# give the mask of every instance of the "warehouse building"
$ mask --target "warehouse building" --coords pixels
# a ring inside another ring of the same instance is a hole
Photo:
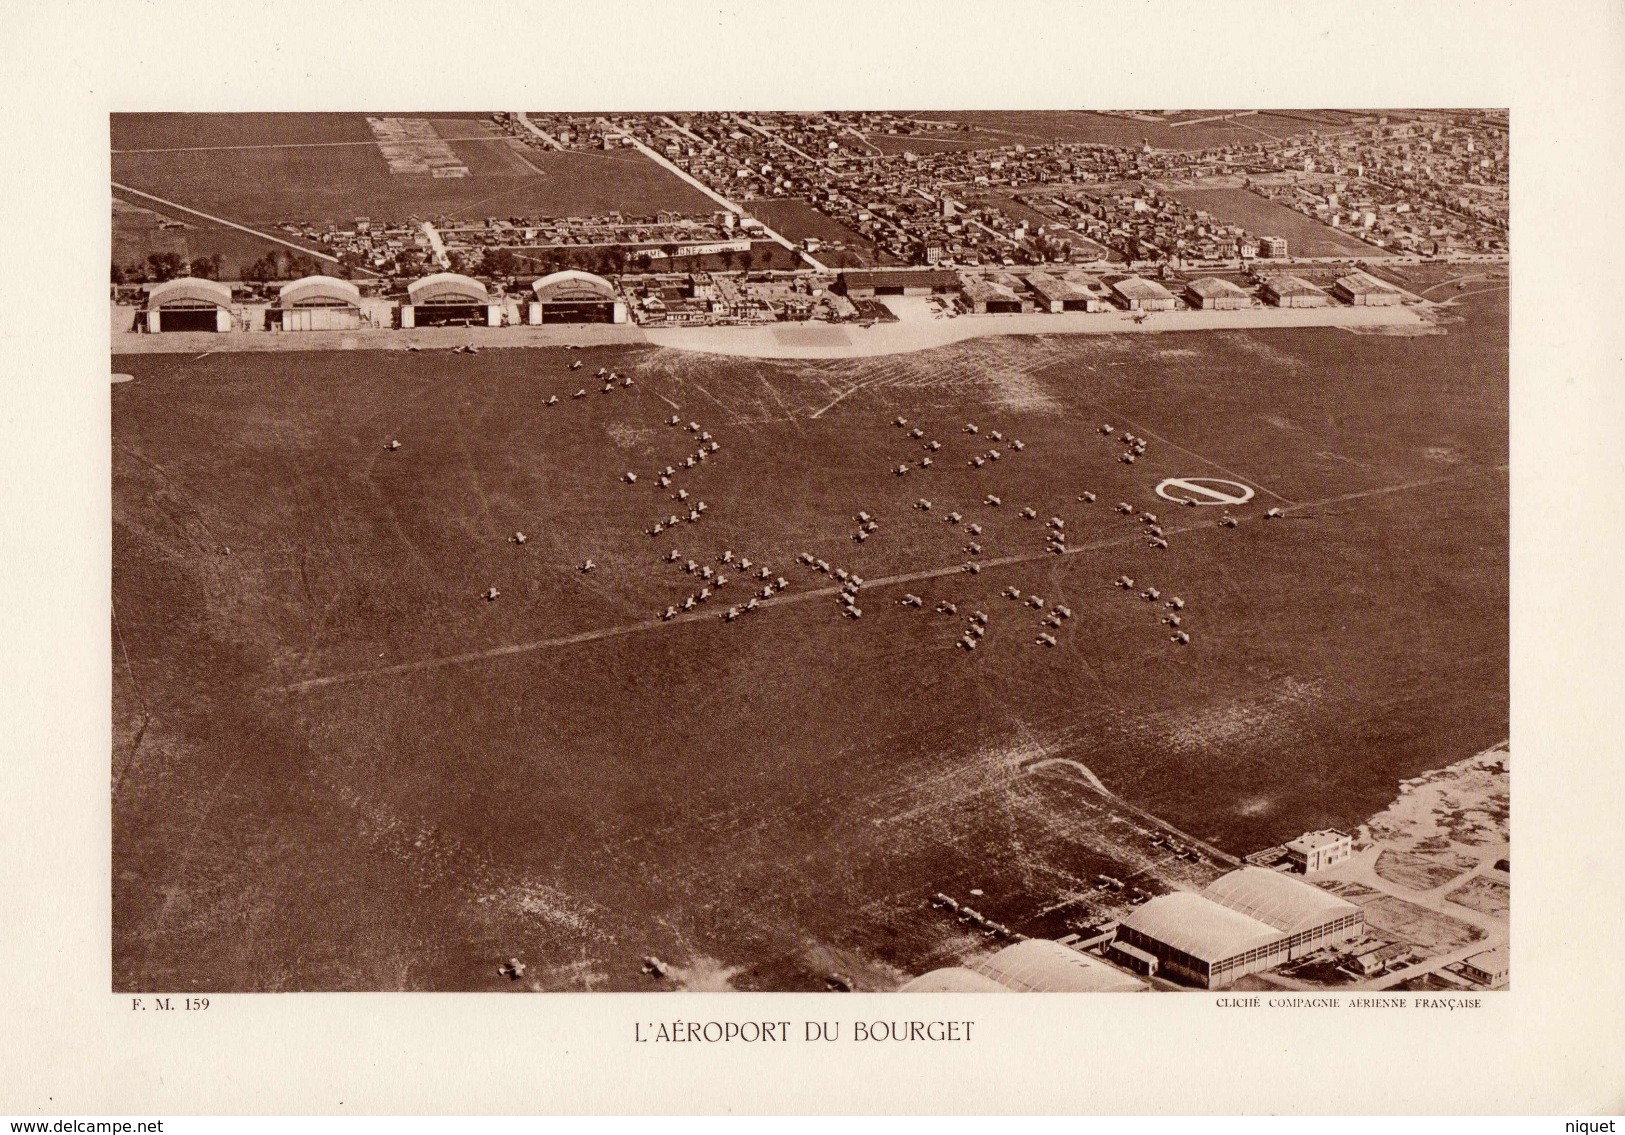
[[[1054,313],[1071,311],[1096,312],[1103,310],[1105,306],[1097,293],[1093,292],[1081,283],[1069,279],[1059,278],[1044,272],[1033,272],[1027,276],[1027,285],[1037,298],[1037,306],[1042,310]]]
[[[1353,904],[1282,873],[1254,867],[1244,867],[1218,878],[1203,893],[1176,892],[1154,898],[1134,911],[1120,924],[1112,948],[1114,956],[1139,972],[1161,972],[1205,988],[1224,988],[1246,974],[1266,970],[1332,944],[1356,938],[1364,931],[1363,912]]]
[[[842,272],[837,281],[836,290],[849,298],[872,298],[878,296],[927,296],[937,294],[952,294],[960,290],[960,280],[952,270],[923,268],[888,271],[855,270]]]
[[[899,988],[898,992],[937,993],[1010,993],[1011,989],[974,971],[961,967],[945,967],[927,973],[911,980]]]
[[[992,279],[967,274],[961,278],[961,290],[967,304],[972,312],[978,314],[1005,314],[1030,312],[1035,308],[1032,300],[1020,295],[1008,284]]]
[[[1403,296],[1397,289],[1364,271],[1357,271],[1335,281],[1331,292],[1337,299],[1355,306],[1383,306],[1396,305],[1402,302]]]
[[[1028,939],[1009,946],[966,967],[952,967],[932,971],[905,984],[900,991],[909,992],[1142,992],[1148,990],[1146,983],[1094,957],[1047,939]]]
[[[1251,298],[1247,291],[1231,281],[1216,277],[1204,277],[1190,281],[1185,290],[1187,301],[1191,307],[1202,310],[1236,310],[1250,308]]]
[[[323,275],[313,275],[295,281],[280,287],[276,304],[266,312],[270,328],[286,331],[344,330],[360,327],[361,320],[359,288],[348,281]]]
[[[1168,289],[1158,282],[1135,276],[1131,276],[1112,284],[1111,288],[1119,303],[1130,311],[1157,311],[1174,310],[1178,303],[1177,298]]]
[[[1134,910],[1119,926],[1111,951],[1128,962],[1135,956],[1120,946],[1155,959],[1157,971],[1198,986],[1214,989],[1227,987],[1243,975],[1269,969],[1287,960],[1286,936],[1273,927],[1193,892],[1175,892],[1154,898]]]
[[[1018,992],[1140,992],[1148,989],[1145,983],[1096,958],[1049,939],[1029,939],[1004,948],[994,955],[972,964],[969,968],[979,974]]]
[[[532,325],[564,323],[626,323],[628,318],[626,304],[617,298],[613,285],[601,277],[580,270],[563,270],[538,279],[531,284],[535,297],[529,304],[526,322]]]
[[[195,277],[181,277],[149,286],[144,311],[146,331],[154,333],[195,331],[224,332],[232,330],[235,325],[231,309],[232,293],[228,286],[219,282]]]
[[[1319,288],[1296,276],[1285,275],[1264,280],[1259,292],[1267,303],[1280,308],[1309,308],[1326,306],[1331,298]]]
[[[1326,829],[1313,832],[1306,832],[1285,845],[1288,860],[1294,869],[1303,874],[1315,873],[1332,867],[1352,857],[1353,839],[1351,834],[1335,829]]]
[[[1470,980],[1490,988],[1499,988],[1507,984],[1509,977],[1509,951],[1505,945],[1494,949],[1476,954],[1466,959],[1461,968],[1462,974]]]
[[[408,302],[400,307],[400,327],[405,328],[435,326],[497,326],[501,324],[502,306],[493,303],[485,286],[478,281],[460,274],[445,272],[431,275],[412,282],[408,288]]]
[[[1364,915],[1359,907],[1326,891],[1281,872],[1248,865],[1218,878],[1202,892],[1204,897],[1273,928],[1284,934],[1288,960],[1296,959],[1331,944],[1357,937],[1364,931]]]

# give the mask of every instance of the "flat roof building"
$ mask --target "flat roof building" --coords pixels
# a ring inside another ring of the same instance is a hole
[[[1466,959],[1462,966],[1462,973],[1470,980],[1492,988],[1504,987],[1509,978],[1509,950],[1505,945],[1473,955]]]
[[[155,333],[192,331],[223,332],[233,330],[234,320],[231,309],[232,293],[227,285],[211,280],[194,277],[182,277],[151,285],[147,290],[144,313],[147,331]]]
[[[1357,306],[1375,306],[1396,305],[1402,302],[1403,296],[1399,290],[1364,271],[1357,271],[1338,279],[1333,285],[1332,294],[1341,301]]]
[[[1123,306],[1132,311],[1150,311],[1173,310],[1177,305],[1177,297],[1159,282],[1135,276],[1131,276],[1112,284],[1111,289]]]
[[[1325,829],[1318,831],[1305,833],[1285,845],[1288,860],[1294,869],[1304,874],[1314,873],[1334,866],[1352,857],[1352,835],[1336,829]]]
[[[337,330],[358,328],[361,322],[359,289],[349,281],[323,275],[312,275],[290,282],[279,289],[277,301],[268,311],[269,326],[285,331]]]
[[[1260,295],[1271,305],[1284,308],[1304,308],[1325,306],[1331,301],[1325,291],[1296,276],[1285,275],[1266,279],[1260,287]]]
[[[1231,281],[1216,277],[1204,277],[1190,281],[1185,288],[1187,300],[1193,308],[1205,310],[1231,310],[1244,309],[1251,306],[1251,298],[1247,291]]]

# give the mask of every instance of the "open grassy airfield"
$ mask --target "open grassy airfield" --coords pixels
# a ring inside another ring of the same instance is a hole
[[[647,989],[639,958],[658,953],[684,988],[820,989],[831,970],[876,990],[982,946],[925,902],[944,889],[1027,934],[1058,934],[1087,922],[1098,870],[1154,891],[1219,869],[1156,856],[1131,805],[1236,855],[1325,824],[1356,825],[1392,800],[1396,780],[1476,753],[1508,733],[1507,335],[1504,289],[1471,293],[1446,334],[1403,337],[1314,330],[987,339],[908,356],[809,362],[762,362],[649,348],[121,356],[113,422],[114,982],[118,989]],[[1154,492],[1165,477],[1224,477],[1257,489],[1226,529],[1216,508],[1174,506]],[[718,560],[726,549],[787,578],[788,588],[734,622],[719,617],[762,584]],[[1185,600],[1190,646],[1170,643],[1162,606],[1111,585],[1123,573]],[[861,620],[842,617],[831,578],[796,562],[803,550],[864,577]],[[663,559],[671,550],[735,578],[691,613],[660,620],[702,581]],[[1010,585],[1074,612],[1043,647],[1037,612],[1000,595]],[[1170,547],[1156,550],[1116,501],[1157,512]],[[708,509],[652,538],[681,487]],[[975,652],[954,645],[978,608],[991,624]],[[694,470],[679,465],[699,445],[693,420],[721,446]],[[1133,466],[1103,421],[1148,440]],[[1047,553],[1042,523],[1063,518],[1068,553]],[[1078,762],[1128,803],[1114,803],[1057,760]],[[510,985],[495,969],[509,955],[531,965],[525,983]],[[602,365],[636,380],[605,394],[591,376]],[[880,524],[863,544],[852,539],[860,509]]]

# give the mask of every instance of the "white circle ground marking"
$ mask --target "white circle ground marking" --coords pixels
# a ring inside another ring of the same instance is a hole
[[[1168,478],[1156,486],[1156,493],[1163,499],[1178,503],[1190,503],[1200,505],[1238,505],[1246,503],[1255,496],[1255,490],[1250,486],[1231,480],[1203,477]]]

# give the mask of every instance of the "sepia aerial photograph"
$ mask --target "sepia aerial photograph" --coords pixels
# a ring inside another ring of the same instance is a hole
[[[114,991],[235,992],[1478,992],[1510,987],[1508,119],[1505,109],[1175,110],[121,113],[111,115],[111,971]]]

